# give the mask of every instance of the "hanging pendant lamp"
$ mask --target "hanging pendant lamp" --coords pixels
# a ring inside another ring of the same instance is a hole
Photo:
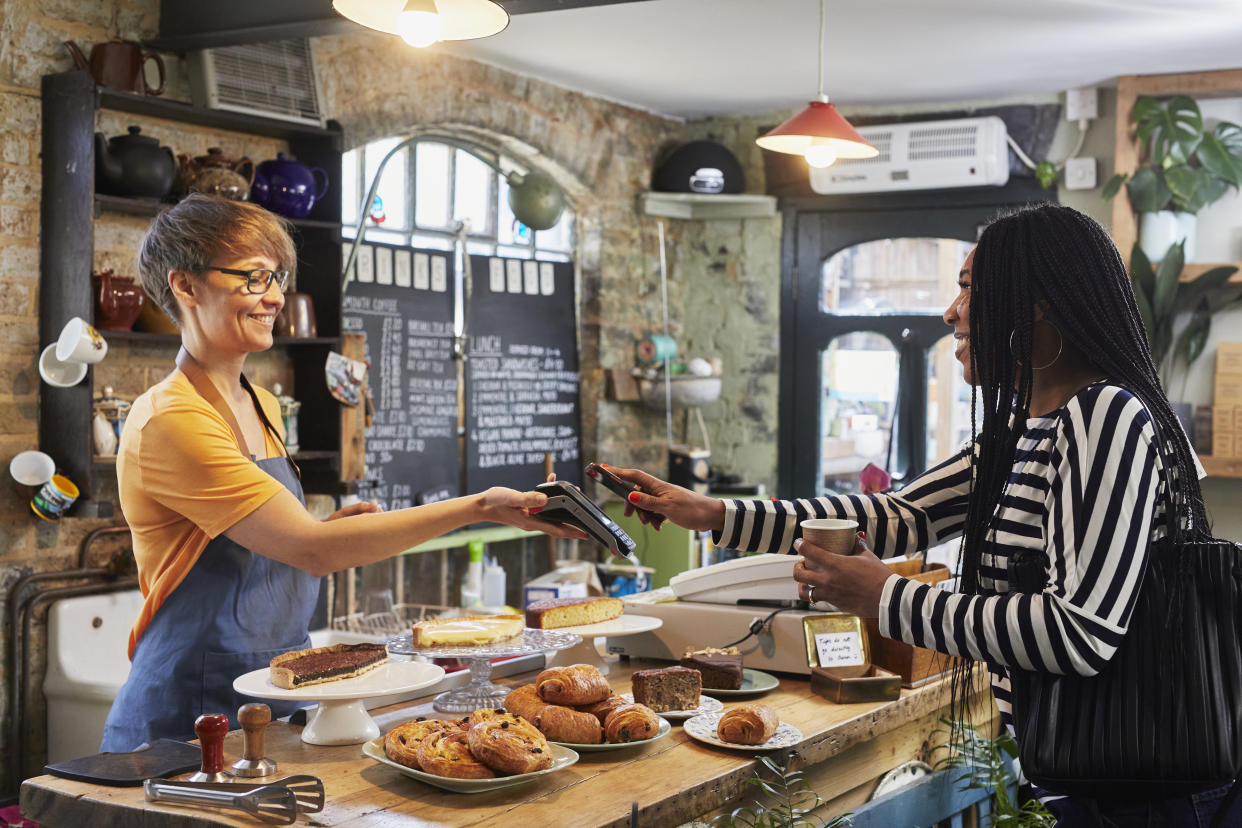
[[[400,36],[412,46],[425,47],[439,41],[476,39],[493,35],[505,29],[509,22],[509,14],[493,0],[333,0],[333,8],[344,17],[369,28]]]
[[[804,110],[757,139],[756,143],[763,149],[790,154],[803,155],[811,166],[818,168],[827,167],[840,158],[857,159],[876,157],[878,150],[863,138],[835,108],[823,91],[824,13],[824,0],[820,0],[820,19],[818,53],[818,99],[810,102]]]

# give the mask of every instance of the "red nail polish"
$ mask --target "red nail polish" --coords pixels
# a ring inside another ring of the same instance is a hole
[[[631,491],[627,497],[630,503],[637,504],[641,496],[639,492],[635,491]]]
[[[857,534],[858,537],[864,540],[865,540],[867,536],[865,532],[860,530]]]
[[[537,513],[541,511],[543,507],[533,507],[528,509],[528,513],[533,514]]]

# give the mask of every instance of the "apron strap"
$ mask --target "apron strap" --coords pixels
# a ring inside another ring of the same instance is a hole
[[[224,399],[218,388],[211,381],[195,358],[182,345],[176,359],[176,364],[195,389],[224,419],[233,433],[240,452],[248,459],[253,459],[254,455],[248,448],[245,438],[231,408]],[[243,387],[249,393],[256,411],[266,431],[271,433],[300,480],[300,470],[290,456],[283,440],[267,416],[253,388],[243,373],[239,378]]]

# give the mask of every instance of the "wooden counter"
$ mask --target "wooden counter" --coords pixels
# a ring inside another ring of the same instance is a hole
[[[358,745],[326,747],[302,743],[299,728],[277,721],[267,731],[267,754],[279,763],[279,776],[310,773],[324,780],[327,807],[318,814],[299,814],[298,825],[351,826],[629,826],[631,803],[638,802],[640,826],[674,826],[719,810],[738,797],[750,798],[752,789],[742,784],[758,767],[753,754],[709,746],[690,739],[675,722],[671,734],[646,746],[582,754],[578,764],[522,785],[483,794],[452,793],[430,786],[363,756]],[[771,755],[794,768],[808,768],[807,778],[829,805],[817,813],[826,817],[867,800],[876,778],[906,760],[926,757],[930,736],[947,712],[949,685],[943,680],[906,692],[895,702],[836,705],[812,694],[806,680],[783,678],[778,688],[759,698],[805,735],[801,745]],[[134,826],[140,828],[261,824],[244,813],[146,802],[141,787],[107,787],[45,775],[27,780],[21,787],[22,815],[46,826]],[[371,711],[382,731],[415,716],[437,716],[428,699]],[[609,679],[617,693],[629,691],[629,673],[653,664],[636,660],[613,666]],[[241,731],[234,731],[225,740],[226,763],[241,754]],[[515,686],[533,681],[533,672],[504,681]],[[726,707],[757,698],[724,698]],[[982,717],[991,718],[990,698]]]

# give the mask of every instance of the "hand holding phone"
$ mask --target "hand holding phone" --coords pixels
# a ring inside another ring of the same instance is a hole
[[[628,496],[631,491],[639,490],[638,486],[623,480],[602,465],[592,462],[585,469],[586,474],[594,480],[602,484],[628,504],[629,502]],[[658,530],[666,517],[659,513],[631,505],[635,509],[646,513],[652,526]]]

